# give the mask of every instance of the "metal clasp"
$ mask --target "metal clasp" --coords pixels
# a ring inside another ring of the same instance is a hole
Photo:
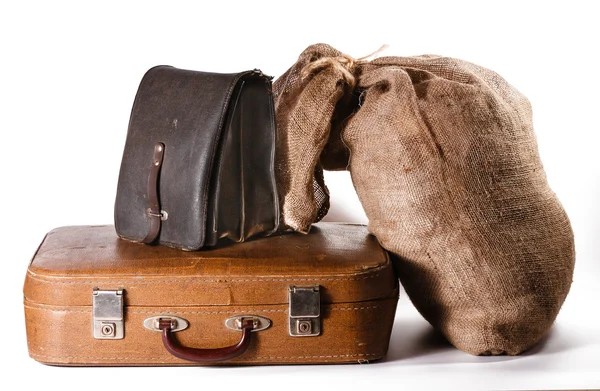
[[[162,220],[160,221],[164,221],[168,219],[168,214],[165,210],[161,210],[160,213],[153,213],[151,209],[149,207],[146,211],[147,215],[153,217],[158,217]]]
[[[171,332],[175,332],[180,331],[185,329],[189,326],[189,322],[185,319],[176,316],[170,315],[159,315],[148,318],[143,321],[143,324],[146,329],[153,331],[162,332],[159,326],[159,322],[162,320],[169,320],[171,323]]]
[[[225,326],[229,329],[237,331],[242,331],[242,324],[247,320],[252,320],[253,324],[252,332],[256,332],[264,330],[271,326],[271,320],[267,318],[261,316],[255,315],[239,315],[237,316],[231,317],[225,320]]]
[[[123,304],[123,290],[102,290],[95,288],[92,293],[93,307],[93,324],[92,334],[95,339],[124,339]]]
[[[317,285],[305,287],[290,285],[288,290],[289,294],[289,332],[290,336],[316,336],[320,335],[321,328],[320,313],[320,287]]]

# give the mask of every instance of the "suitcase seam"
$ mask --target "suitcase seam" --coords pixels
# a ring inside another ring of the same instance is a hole
[[[288,312],[284,309],[277,310],[245,310],[213,311],[168,311],[173,314],[219,314],[242,313],[263,313]],[[58,312],[84,313],[89,314],[92,310],[81,310],[59,309],[54,309],[37,307],[27,306],[26,304],[25,308],[28,309],[41,311]],[[365,307],[352,307],[330,308],[327,310],[334,311],[354,311],[374,309],[380,308],[380,306],[367,306]],[[151,311],[136,311],[127,309],[127,313],[136,314],[154,314],[159,310]]]
[[[284,282],[291,283],[299,281],[352,281],[369,279],[379,277],[379,273],[372,275],[362,277],[310,278],[271,278],[239,279],[180,279],[165,279],[137,280],[139,277],[132,278],[131,280],[103,280],[101,276],[96,280],[72,281],[49,281],[53,278],[62,278],[65,276],[48,276],[42,279],[32,272],[28,270],[28,276],[33,279],[43,283],[54,284],[97,284],[100,282],[106,284],[123,284],[128,283],[141,284],[164,283],[197,282],[222,283],[233,282]]]
[[[54,359],[90,359],[112,361],[117,361],[133,359],[140,359],[145,361],[150,360],[172,360],[183,361],[174,357],[153,357],[149,358],[135,357],[108,357],[86,356],[56,356],[46,355],[29,352],[31,357],[38,357]],[[353,357],[376,356],[381,356],[381,353],[358,353],[354,354],[324,355],[302,356],[254,356],[253,359],[295,359],[318,358],[332,358]]]

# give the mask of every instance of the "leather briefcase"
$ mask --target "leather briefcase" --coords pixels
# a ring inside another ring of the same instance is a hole
[[[274,173],[275,129],[271,79],[258,70],[232,74],[220,74],[183,70],[168,66],[158,66],[149,70],[141,81],[132,109],[119,177],[115,207],[115,227],[120,238],[151,244],[155,243],[187,250],[195,250],[216,244],[221,237],[240,242],[259,234],[271,234],[277,230],[279,222],[279,205]]]
[[[53,365],[94,366],[239,364],[334,363],[373,361],[384,357],[388,348],[398,296],[398,284],[387,254],[363,226],[320,222],[306,235],[294,233],[276,235],[229,246],[220,246],[197,252],[185,252],[161,246],[146,246],[118,239],[112,226],[86,226],[55,229],[46,236],[28,268],[24,289],[24,300],[29,354],[34,360]]]

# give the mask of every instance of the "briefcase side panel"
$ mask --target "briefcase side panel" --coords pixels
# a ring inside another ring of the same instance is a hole
[[[265,78],[248,77],[242,91],[240,112],[242,119],[241,138],[242,174],[243,201],[242,209],[243,215],[240,238],[244,240],[261,233],[270,234],[276,232],[279,226],[279,202],[274,169],[275,165],[275,138],[276,134],[272,93],[270,80]]]
[[[207,231],[211,233],[206,245],[216,245],[219,239],[226,238],[235,242],[242,242],[256,235],[270,235],[277,230],[279,223],[279,203],[274,171],[275,147],[275,122],[270,80],[262,76],[251,74],[245,76],[239,83],[239,95],[234,94],[227,122],[223,131],[219,160],[215,165],[210,200],[213,206],[208,209],[212,212],[209,216]]]
[[[25,308],[29,354],[33,359],[51,365],[80,366],[187,366],[199,364],[177,358],[166,351],[161,340],[161,333],[144,328],[144,321],[149,318],[162,315],[176,316],[189,322],[189,328],[176,333],[177,339],[182,346],[207,349],[233,345],[240,339],[240,332],[228,329],[225,325],[225,320],[238,315],[257,315],[271,320],[270,328],[255,333],[247,351],[237,358],[220,363],[225,365],[238,364],[308,364],[364,362],[381,359],[387,352],[398,298],[397,291],[387,299],[357,303],[341,303],[323,306],[321,335],[313,337],[293,337],[289,335],[287,305],[262,306],[190,307],[126,307],[124,312],[125,322],[123,339],[95,339],[92,334],[92,312],[89,306],[70,307],[41,305],[25,300]]]
[[[218,147],[211,177],[207,208],[206,235],[205,246],[215,246],[224,233],[230,233],[230,237],[235,238],[239,230],[242,213],[242,191],[240,183],[241,171],[241,141],[239,136],[240,122],[240,113],[238,109],[244,81],[240,81],[234,90],[228,110],[227,118]],[[226,215],[222,216],[224,210]]]

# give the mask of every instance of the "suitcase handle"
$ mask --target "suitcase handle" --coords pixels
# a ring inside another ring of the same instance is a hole
[[[162,332],[162,341],[167,351],[176,357],[190,361],[202,363],[210,363],[229,360],[239,356],[244,353],[250,344],[251,340],[251,332],[254,327],[254,323],[252,319],[243,319],[241,326],[242,336],[239,342],[234,345],[220,348],[208,349],[191,348],[180,345],[174,336],[172,329],[176,328],[176,323],[174,324],[172,319],[165,318],[158,321],[158,327]]]

